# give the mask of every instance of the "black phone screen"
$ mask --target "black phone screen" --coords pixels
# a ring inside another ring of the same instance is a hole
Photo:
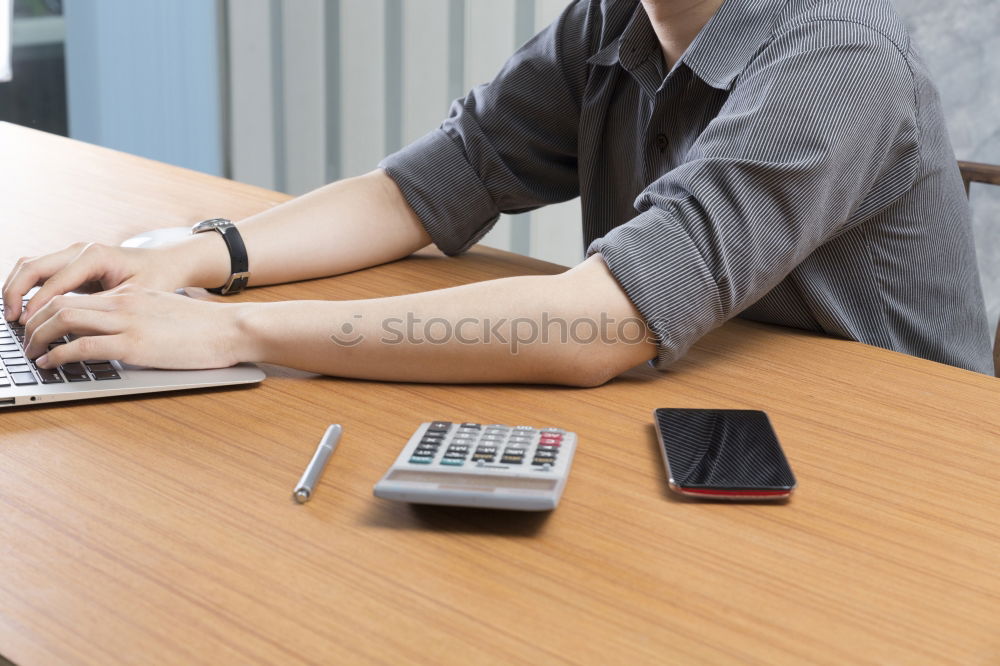
[[[655,424],[672,489],[687,495],[733,499],[774,499],[787,497],[795,487],[796,481],[766,414],[756,410],[730,410],[662,408],[654,411]]]

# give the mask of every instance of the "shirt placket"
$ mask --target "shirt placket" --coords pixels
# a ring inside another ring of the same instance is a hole
[[[678,140],[678,129],[681,125],[680,121],[684,113],[684,91],[688,78],[681,72],[673,71],[653,97],[651,110],[645,130],[645,144],[643,177],[647,185],[678,165],[680,156],[678,150],[682,142]]]

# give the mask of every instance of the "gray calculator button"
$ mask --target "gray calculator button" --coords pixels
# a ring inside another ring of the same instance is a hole
[[[508,443],[529,444],[533,441],[533,437],[516,436],[512,435],[508,440]]]
[[[514,430],[523,431],[529,431],[533,432],[535,429],[533,426],[519,425],[514,427]]]

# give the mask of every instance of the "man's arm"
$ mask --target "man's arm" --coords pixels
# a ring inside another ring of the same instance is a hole
[[[340,274],[399,259],[430,243],[430,237],[394,182],[380,169],[364,175],[329,184],[237,223],[251,261],[250,286],[281,283]],[[191,270],[183,286],[215,287],[224,283],[230,274],[230,259],[224,242],[219,234],[202,234],[186,240],[172,251],[180,257],[187,255]]]
[[[686,161],[649,184],[634,201],[639,215],[593,242],[587,252],[599,253],[659,340],[658,367],[665,368],[682,356],[698,338],[759,301],[828,241],[873,219],[892,206],[914,186],[920,162],[920,135],[914,78],[905,56],[893,41],[868,26],[834,19],[797,22],[783,28],[735,81],[722,107],[687,151]],[[869,236],[852,251],[869,254],[875,271],[866,275],[845,275],[799,280],[792,287],[816,299],[829,297],[824,280],[852,281],[873,296],[868,327],[883,327],[891,309],[876,305],[889,264],[902,258],[879,258],[903,251],[891,234],[911,234],[912,230],[868,224]]]
[[[332,183],[237,223],[248,249],[252,285],[270,284],[339,274],[402,258],[431,242],[429,236],[393,181],[381,169],[362,176]],[[198,234],[166,247],[151,249],[134,249],[78,243],[54,254],[21,259],[9,274],[3,288],[4,302],[12,308],[4,315],[9,319],[20,318],[25,322],[53,297],[96,281],[104,290],[125,284],[171,290],[184,286],[216,287],[224,284],[230,273],[230,261],[224,240],[217,234]],[[22,316],[19,305],[25,292],[43,282]]]
[[[50,341],[71,331],[83,336],[50,351],[40,365],[50,367],[85,358],[114,358],[135,364],[169,368],[220,367],[243,361],[275,363],[330,375],[381,380],[436,382],[515,382],[595,386],[652,357],[656,350],[639,315],[597,254],[578,266],[560,275],[504,278],[441,290],[372,300],[220,304],[188,299],[174,294],[126,287],[94,296],[59,296],[42,309],[27,327],[29,357],[42,353]],[[184,343],[198,338],[198,345]]]

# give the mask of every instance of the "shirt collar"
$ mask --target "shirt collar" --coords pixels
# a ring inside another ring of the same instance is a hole
[[[680,60],[707,84],[717,89],[728,90],[758,52],[771,38],[777,16],[789,0],[726,0],[717,12],[697,35]],[[598,51],[587,61],[592,64],[609,66],[619,64],[629,72],[659,49],[659,43],[643,7],[638,4],[629,22],[619,38]]]
[[[727,90],[765,44],[771,39],[776,19],[788,0],[726,0],[715,15],[698,34],[681,59],[698,77],[714,88]]]

